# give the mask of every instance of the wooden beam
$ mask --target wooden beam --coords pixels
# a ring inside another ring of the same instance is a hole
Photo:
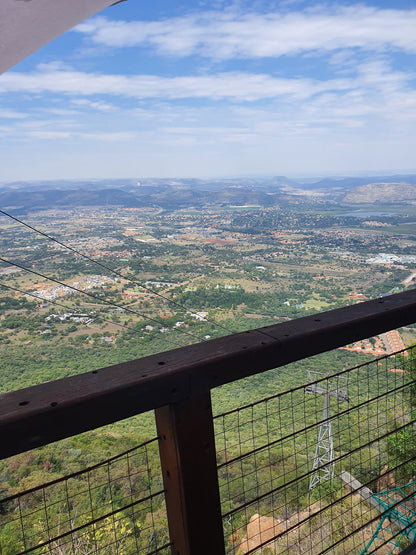
[[[175,555],[225,555],[225,551],[216,460],[215,442],[210,393],[205,393],[156,410],[156,420],[159,437],[159,448],[163,477],[170,535]]]
[[[362,303],[271,326],[232,335],[146,357],[79,375],[0,395],[0,458],[4,458],[32,448],[103,426],[107,424],[205,392],[217,386],[318,354],[385,331],[416,322],[416,289],[395,295]]]

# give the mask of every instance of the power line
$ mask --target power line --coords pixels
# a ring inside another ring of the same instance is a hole
[[[123,328],[135,333],[139,334],[146,333],[141,330],[140,331],[125,324],[105,319],[98,313],[98,318],[103,322]],[[3,283],[0,283],[0,287],[2,287],[22,294],[28,296],[35,298],[36,300],[40,300],[40,297],[34,293],[26,292],[18,288],[7,285]],[[49,300],[47,302],[63,308],[66,310],[72,311],[74,309],[55,300]],[[178,346],[183,346],[178,343],[171,341],[174,344]],[[75,312],[75,316],[80,316],[76,314]]]
[[[140,282],[134,279],[125,276],[118,271],[108,266],[69,246],[62,242],[4,211],[0,209],[0,213],[23,225],[28,228],[76,254],[106,270],[109,271],[123,279],[126,279],[132,283],[134,283],[143,289],[148,293],[160,298],[188,312],[194,316],[199,316],[198,314],[192,311],[183,305],[159,293],[152,291]],[[226,331],[230,334],[238,333],[211,319],[205,317],[205,321],[210,323]],[[194,337],[198,339],[198,341],[204,341],[206,340],[178,328],[173,328],[173,329]],[[263,330],[255,329],[254,331],[261,335],[274,339],[275,338]],[[155,320],[149,317],[136,313],[145,318],[155,321]],[[122,307],[118,305],[114,305],[119,308],[123,308],[124,311],[129,309]],[[46,276],[40,275],[46,279],[50,279]],[[159,322],[157,323],[163,326],[163,323]],[[86,292],[80,291],[81,293],[87,294]],[[9,264],[16,265],[16,264],[9,262]],[[26,271],[32,271],[27,269],[26,269]]]
[[[113,302],[104,300],[94,294],[77,288],[66,283],[23,266],[15,262],[10,261],[0,257],[0,261],[16,267],[22,270],[47,280],[68,288],[74,291],[85,295],[109,306],[112,306],[141,317],[164,327],[164,323],[138,312],[126,307],[124,307]],[[173,330],[189,336],[200,341],[202,339],[195,334],[186,331],[178,327],[174,327]],[[203,338],[202,341],[206,341]]]
[[[159,297],[183,310],[190,312],[195,317],[197,314],[179,303],[160,293],[151,290],[140,282],[138,280],[127,277],[117,270],[110,267],[100,262],[70,246],[62,242],[46,233],[41,231],[12,215],[0,209],[0,213],[10,218],[20,224],[52,241],[89,261],[110,272],[137,285],[148,293]],[[205,321],[209,322],[231,334],[235,333],[235,332],[211,319],[205,318]]]
[[[104,322],[121,327],[125,328],[136,333],[144,333],[146,332],[139,331],[124,324],[119,323],[104,319],[100,314],[99,318]],[[11,287],[11,286],[0,283],[0,286],[19,292],[23,294],[28,295],[40,301],[40,298],[36,294],[30,293],[25,292],[17,288]],[[69,310],[73,310],[71,308],[56,301],[52,300],[47,301],[51,303]],[[166,341],[176,346],[180,347],[184,346],[175,341],[165,338]],[[84,293],[81,289],[80,292]]]

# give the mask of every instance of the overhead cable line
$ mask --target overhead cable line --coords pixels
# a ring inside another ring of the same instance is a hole
[[[104,318],[98,313],[98,318],[103,322],[123,328],[135,333],[139,334],[146,333],[142,330],[138,330],[127,325],[122,323],[110,320]],[[0,282],[0,287],[2,287],[22,294],[28,296],[35,298],[36,300],[40,300],[40,297],[34,293],[27,292],[15,287],[10,286]],[[47,302],[63,308],[70,311],[74,310],[73,308],[63,304],[51,299]],[[182,346],[179,343],[173,342],[175,345]],[[76,314],[75,312],[74,316],[81,316],[81,314]]]
[[[71,247],[25,222],[0,209],[0,213],[23,225],[29,229],[41,235],[87,260],[112,273],[137,285],[148,293],[160,298],[188,312],[194,316],[199,316],[197,313],[192,311],[183,305],[157,292],[151,290],[137,280],[124,276],[121,272],[106,265]],[[205,317],[205,321],[210,323],[226,331],[230,334],[238,333],[211,319]],[[173,328],[173,329],[194,337],[198,339],[198,341],[205,341],[205,339],[194,335],[179,328]],[[274,337],[266,332],[259,329],[252,330],[252,331],[264,336],[274,339]],[[114,305],[128,312],[128,308],[117,305]],[[135,313],[148,319],[152,320],[152,318],[140,314],[133,311]],[[50,279],[46,276],[41,276],[46,279]],[[163,325],[162,321],[157,324]],[[26,271],[32,271],[27,269],[26,269]],[[66,284],[62,284],[68,287]],[[88,294],[82,291],[80,292]],[[14,263],[8,262],[10,264]]]
[[[110,272],[137,285],[138,286],[148,293],[163,299],[173,305],[192,314],[194,316],[200,316],[195,312],[194,312],[179,303],[160,293],[151,290],[140,282],[138,280],[127,277],[117,270],[110,267],[100,262],[70,246],[62,242],[48,234],[39,230],[16,217],[0,209],[0,213],[10,218],[20,224],[52,241],[89,261]],[[223,329],[232,335],[235,331],[229,329],[223,325],[218,323],[214,320],[209,319],[205,317],[205,321],[214,324],[214,325]]]
[[[110,301],[105,300],[94,294],[75,287],[66,283],[31,269],[25,267],[15,262],[10,261],[0,257],[0,261],[42,278],[77,292],[85,295],[109,306],[115,307],[143,318],[164,327],[164,323],[131,309]],[[171,329],[198,340],[199,341],[206,341],[198,336],[190,332],[184,330],[178,327],[173,327]]]

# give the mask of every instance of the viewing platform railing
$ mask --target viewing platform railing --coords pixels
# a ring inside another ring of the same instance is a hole
[[[270,397],[212,418],[211,390],[222,385],[322,353],[380,333],[416,322],[416,291],[411,291],[150,356],[88,373],[4,394],[0,398],[0,457],[5,458],[154,409],[158,436],[131,450],[89,468],[0,500],[0,525],[9,529],[13,544],[0,546],[2,555],[22,553],[177,554],[208,555],[262,553],[348,553],[397,552],[413,539],[413,477],[416,473],[412,372],[414,359],[410,350],[346,370],[336,369],[332,375],[311,379],[306,374],[302,384],[287,391],[270,391]],[[330,397],[329,414],[323,408]]]

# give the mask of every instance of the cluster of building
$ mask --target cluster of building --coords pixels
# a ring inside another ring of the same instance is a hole
[[[416,263],[416,256],[412,255],[397,255],[385,253],[380,253],[376,256],[367,259],[367,263],[374,264],[382,264],[389,265],[411,263]]]
[[[71,321],[77,323],[83,323],[87,325],[93,322],[94,320],[90,315],[86,314],[81,314],[66,313],[62,314],[52,314],[46,317],[45,320],[47,322],[58,320],[62,322]]]
[[[162,288],[167,287],[172,287],[176,285],[178,284],[176,284],[171,282],[155,281],[151,281],[149,280],[145,282],[145,286],[148,287]]]
[[[26,295],[26,297],[36,297],[42,300],[53,300],[64,296],[76,294],[80,290],[82,291],[89,290],[96,287],[100,287],[106,284],[112,283],[119,280],[111,277],[98,275],[92,275],[94,276],[89,276],[79,281],[75,281],[67,286],[63,285],[59,285],[57,286],[33,291]]]
[[[95,237],[90,237],[67,241],[67,245],[73,248],[89,254],[90,255],[103,249],[110,247],[114,247],[122,245],[121,241],[115,238],[111,237],[102,237],[102,238],[94,236]],[[59,244],[50,245],[52,250],[67,250]]]

